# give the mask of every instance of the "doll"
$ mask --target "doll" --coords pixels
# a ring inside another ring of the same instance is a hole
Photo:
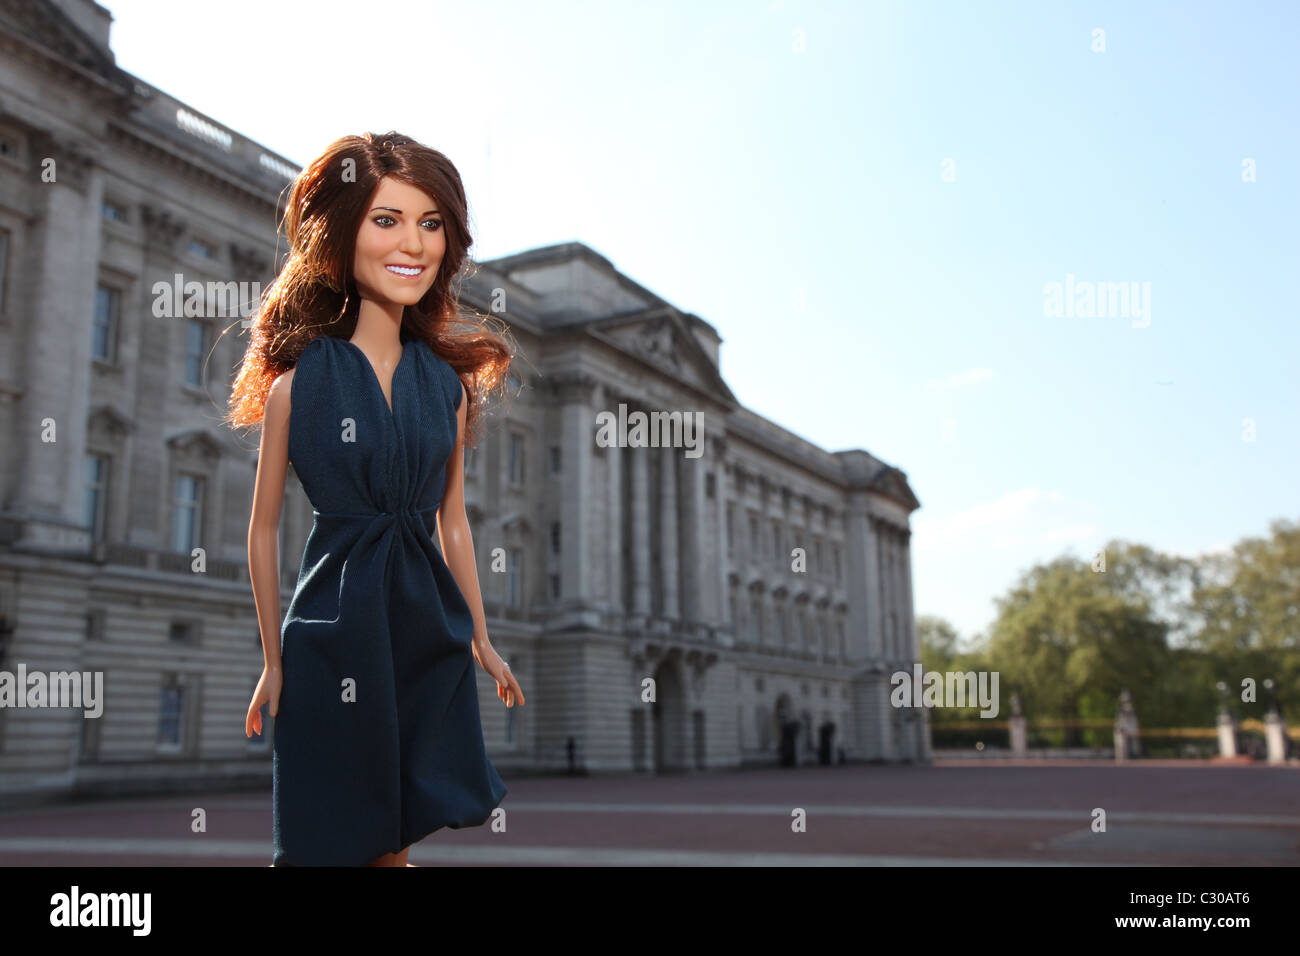
[[[275,719],[273,754],[274,865],[407,865],[408,847],[438,828],[481,826],[508,792],[484,750],[473,663],[490,674],[506,707],[525,704],[518,681],[489,642],[463,494],[463,452],[487,400],[503,388],[513,356],[507,330],[492,331],[487,318],[460,313],[454,284],[470,246],[465,193],[458,171],[444,155],[397,133],[341,137],[302,172],[290,187],[283,223],[290,249],[285,264],[263,297],[230,399],[229,425],[262,428],[248,539],[249,568],[266,663],[246,715],[245,735],[262,732],[262,705]],[[281,628],[277,538],[287,466],[291,462],[313,506],[314,522],[305,546],[295,592]]]

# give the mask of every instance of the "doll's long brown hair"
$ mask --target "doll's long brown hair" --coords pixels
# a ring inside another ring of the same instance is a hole
[[[355,329],[361,301],[352,273],[356,236],[372,195],[386,175],[421,189],[433,197],[443,218],[446,248],[432,287],[418,303],[403,310],[400,339],[421,338],[459,374],[468,398],[465,446],[472,446],[483,411],[503,395],[514,351],[508,327],[497,319],[461,309],[457,297],[472,240],[468,227],[467,201],[459,173],[445,155],[396,132],[340,137],[299,175],[290,188],[282,224],[289,246],[287,261],[263,295],[241,366],[234,379],[225,424],[246,429],[261,424],[269,387],[280,374],[294,366],[305,347],[320,334],[350,339]]]

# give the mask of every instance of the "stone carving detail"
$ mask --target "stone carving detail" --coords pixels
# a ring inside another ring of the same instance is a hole
[[[576,402],[590,406],[594,403],[599,382],[594,376],[584,372],[571,373],[563,371],[547,377],[555,403],[559,405],[564,405]]]
[[[131,420],[110,405],[102,405],[91,414],[88,424],[88,431],[92,434],[116,442],[124,440],[135,427]]]
[[[147,203],[141,203],[141,221],[144,227],[146,242],[151,249],[163,251],[171,251],[173,245],[185,230],[185,222],[169,212]]]
[[[221,457],[223,450],[221,443],[205,432],[195,430],[174,436],[167,441],[168,446],[178,455],[205,462],[210,465],[215,465]]]
[[[45,131],[35,131],[31,134],[29,142],[36,175],[40,178],[46,168],[46,160],[53,160],[54,183],[68,186],[84,194],[87,188],[90,174],[96,163],[93,152],[87,147],[52,135]]]
[[[234,276],[237,281],[253,281],[268,274],[270,270],[270,263],[258,250],[243,246],[232,242],[229,247],[231,261],[234,272]]]
[[[670,320],[663,319],[647,327],[638,336],[635,342],[636,350],[655,363],[677,372],[682,369],[681,349],[677,331]]]

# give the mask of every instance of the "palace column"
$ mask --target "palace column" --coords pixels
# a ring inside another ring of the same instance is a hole
[[[79,146],[42,132],[32,135],[33,155],[52,160],[53,181],[32,183],[34,214],[26,248],[33,273],[24,279],[35,295],[29,311],[18,307],[20,287],[17,278],[23,265],[12,246],[9,251],[10,311],[15,317],[15,346],[22,352],[13,365],[21,385],[15,412],[15,445],[5,452],[17,457],[18,479],[11,499],[3,503],[5,510],[22,518],[20,542],[27,547],[84,550],[90,546],[90,530],[81,530],[85,492],[83,483],[88,407],[92,379],[91,334],[100,253],[103,176],[92,155]]]
[[[626,610],[624,590],[624,577],[625,557],[623,543],[623,524],[624,514],[622,478],[624,449],[615,446],[604,449],[607,480],[606,498],[607,504],[605,527],[608,544],[608,565],[610,569],[606,596],[611,608],[622,611]],[[606,387],[606,408],[616,408],[618,403]]]
[[[713,619],[725,627],[729,626],[734,630],[737,626],[730,613],[730,589],[729,580],[731,561],[727,538],[727,521],[728,505],[725,460],[725,440],[716,437],[711,443],[713,455],[712,467],[714,476],[716,526],[715,530],[716,548],[716,559],[713,571],[707,578],[716,595],[716,606]]]
[[[660,541],[663,606],[663,617],[676,620],[680,615],[678,578],[679,560],[677,497],[677,463],[678,449],[669,447],[655,450],[660,457],[660,519],[661,537]]]
[[[590,540],[592,477],[592,453],[594,414],[591,406],[596,383],[594,379],[583,373],[556,376],[554,385],[560,402],[563,443],[567,458],[560,502],[561,528],[561,591],[565,605],[583,605],[590,600],[593,567]]]
[[[620,450],[627,458],[630,473],[629,492],[632,518],[630,540],[627,545],[631,553],[633,577],[632,587],[633,593],[632,609],[637,615],[647,616],[650,612],[651,595],[650,588],[650,516],[649,512],[648,449],[629,446]]]
[[[693,626],[702,622],[706,616],[702,590],[709,586],[709,578],[704,573],[703,561],[705,526],[705,489],[706,459],[703,455],[698,458],[682,458],[679,465],[683,479],[683,502],[682,515],[683,545],[682,550],[681,593],[682,617]]]

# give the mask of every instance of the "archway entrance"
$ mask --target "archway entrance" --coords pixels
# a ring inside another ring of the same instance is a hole
[[[678,663],[674,658],[660,662],[653,675],[657,697],[652,707],[653,731],[653,766],[656,773],[687,770],[687,730],[685,690]]]

